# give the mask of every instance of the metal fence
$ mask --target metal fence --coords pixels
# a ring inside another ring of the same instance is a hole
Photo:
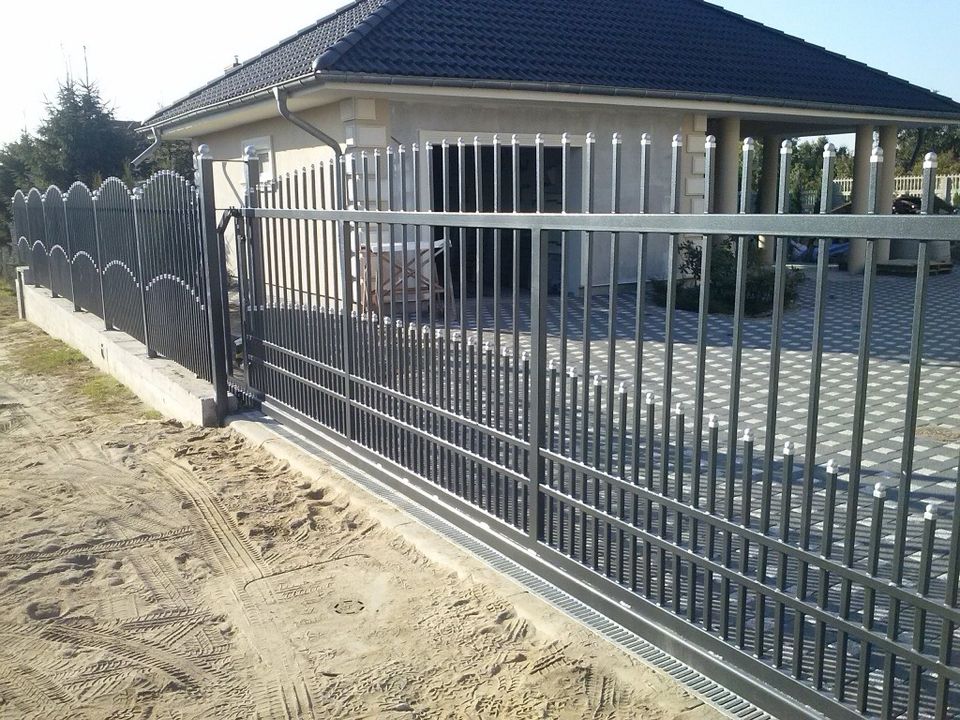
[[[960,712],[958,577],[960,573],[960,443],[948,436],[937,449],[939,497],[919,471],[917,432],[924,391],[946,395],[958,372],[956,291],[929,275],[930,259],[960,235],[958,217],[879,215],[880,151],[871,160],[869,215],[787,215],[790,145],[781,150],[778,215],[750,215],[753,141],[744,142],[739,215],[711,214],[715,143],[705,143],[705,214],[680,214],[682,139],[673,138],[669,182],[651,176],[652,140],[613,138],[608,167],[600,167],[592,134],[575,153],[567,136],[556,146],[480,141],[357,153],[262,184],[255,155],[246,157],[245,207],[235,212],[242,351],[240,382],[269,413],[301,430],[341,442],[357,463],[672,654],[779,716],[948,718]],[[92,195],[82,186],[16,195],[13,205],[19,251],[38,282],[212,381],[225,394],[227,367],[222,258],[212,200],[211,159],[198,160],[198,190],[169,172],[159,174],[133,195],[112,179]],[[909,280],[877,276],[879,247],[890,239],[917,241],[916,276],[898,313],[905,321],[890,350],[877,323],[890,290]],[[788,239],[806,238],[818,247],[806,327],[788,307]],[[865,271],[852,308],[835,307],[842,283],[828,265],[835,240],[864,248]],[[767,316],[748,318],[747,305],[756,295],[752,248],[758,236],[775,238],[774,282]],[[710,290],[726,271],[736,276],[732,316],[710,313]],[[660,309],[647,291],[655,251],[668,256]],[[891,480],[870,457],[877,442],[899,445]],[[652,185],[669,187],[670,213],[649,213]],[[598,212],[597,176],[611,178],[610,212]],[[829,146],[823,160],[822,195],[833,191],[834,154]],[[877,415],[899,417],[897,435],[876,439]],[[923,210],[931,208],[936,160],[926,159]],[[834,354],[851,358],[838,390],[829,374]],[[849,347],[836,340],[833,325],[839,312],[854,336]],[[639,182],[625,188],[622,167],[636,162]],[[930,333],[930,293],[945,299]],[[890,382],[903,390],[876,400],[877,385]],[[570,269],[580,257],[584,288],[575,286]],[[898,368],[895,381],[880,373],[891,357]],[[945,332],[944,350],[923,354]],[[677,309],[692,292],[697,310]],[[695,256],[699,285],[686,275]],[[932,363],[934,385],[920,382]]]
[[[360,153],[298,172],[262,188],[255,158],[247,158],[248,193],[237,238],[246,372],[266,411],[311,433],[334,431],[373,472],[397,479],[413,496],[689,663],[782,717],[953,717],[960,711],[957,586],[960,563],[958,495],[930,506],[913,482],[930,247],[959,237],[956,217],[785,215],[791,148],[781,153],[780,215],[679,215],[681,138],[673,142],[670,214],[649,213],[651,143],[646,136],[629,149],[641,172],[636,214],[621,214],[623,143],[614,137],[611,167],[597,168],[594,138],[586,139],[582,161],[585,212],[568,212],[574,171],[567,137],[558,147],[458,143]],[[904,390],[894,411],[903,419],[898,480],[882,484],[863,460],[873,407],[867,403],[877,288],[877,245],[891,238],[919,241]],[[858,325],[848,447],[824,451],[820,436],[835,418],[821,418],[825,324],[832,286],[827,258],[834,239],[864,243],[866,258]],[[813,239],[819,251],[802,402],[808,407],[799,442],[782,444],[780,371],[786,337],[787,237]],[[776,237],[775,284],[763,366],[745,364],[750,248],[758,235]],[[700,249],[699,307],[681,364],[678,337],[691,315],[677,310],[681,242],[693,236]],[[736,299],[732,317],[717,320],[706,311],[719,239],[732,238],[736,256]],[[661,327],[651,327],[646,285],[650,248],[665,237],[670,250]],[[766,387],[762,424],[743,426],[744,378],[760,374]],[[545,153],[560,153],[562,187],[559,212],[545,212]],[[638,291],[619,285],[625,243],[637,248]],[[613,179],[612,212],[596,214],[594,180],[601,172]],[[585,244],[587,286],[578,295],[570,285],[568,265]],[[610,266],[605,287],[593,287],[591,263],[601,247]],[[876,153],[871,163],[870,206],[878,209],[877,184],[883,155]],[[930,208],[935,157],[927,156],[924,207]],[[711,198],[715,145],[707,139],[707,200]],[[743,151],[743,178],[751,178],[755,150],[749,140]],[[834,154],[824,156],[823,193],[831,192]],[[677,402],[679,381],[692,385],[692,407]],[[721,359],[714,330],[718,321],[730,335]],[[954,443],[948,481],[957,490],[958,454]],[[528,177],[535,177],[529,213],[521,193]],[[742,183],[741,208],[750,208],[750,184]]]
[[[225,408],[225,351],[221,270],[223,260],[212,225],[213,209],[209,158],[199,160],[198,177],[206,181],[206,193],[172,171],[160,171],[131,192],[121,180],[109,177],[93,194],[83,183],[74,183],[65,194],[54,185],[42,193],[36,188],[13,195],[13,210],[16,246],[21,262],[30,265],[33,283],[49,288],[53,296],[72,300],[75,311],[88,311],[103,319],[106,329],[122,331],[143,342],[149,355],[169,358],[216,385],[219,408]]]
[[[938,175],[935,180],[934,194],[948,203],[953,203],[954,197],[960,190],[960,173],[950,175]],[[923,176],[917,175],[915,176],[897,176],[894,181],[894,195],[919,195],[923,192],[924,180]],[[841,178],[836,180],[839,189],[845,199],[849,200],[852,192],[853,182],[852,178]]]

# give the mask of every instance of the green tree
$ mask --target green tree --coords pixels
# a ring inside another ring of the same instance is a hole
[[[916,128],[900,130],[898,134],[898,145],[897,162],[899,174],[908,175],[920,174],[922,170],[922,162],[926,153],[932,151],[938,153],[938,174],[953,174],[960,173],[960,126],[940,126],[928,128]]]
[[[78,179],[94,189],[104,178],[113,175],[123,177],[128,159],[133,157],[137,144],[137,140],[131,123],[118,121],[110,107],[103,101],[95,84],[68,80],[60,85],[55,100],[48,104],[46,117],[37,132],[34,172],[44,185],[57,184],[63,191]]]
[[[826,137],[820,137],[815,140],[800,142],[796,139],[793,140],[794,146],[791,164],[789,183],[790,193],[790,212],[799,213],[802,209],[804,196],[813,197],[813,211],[818,213],[820,208],[821,182],[823,167],[823,153],[828,141]],[[837,151],[834,169],[834,178],[852,177],[852,157],[846,147],[841,146]],[[842,204],[835,192],[830,205]]]
[[[136,123],[116,119],[113,109],[102,99],[96,84],[67,79],[60,84],[53,100],[48,103],[45,116],[35,136],[25,131],[18,140],[0,147],[0,242],[9,241],[10,201],[16,190],[38,187],[41,191],[53,183],[65,191],[77,180],[84,182],[94,191],[106,177],[117,176],[132,184],[161,169],[173,169],[189,177],[193,169],[190,142],[164,143],[152,157],[138,168],[131,168],[130,161],[150,144],[150,139],[136,132]]]

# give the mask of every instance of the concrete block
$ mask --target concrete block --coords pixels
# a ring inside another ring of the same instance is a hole
[[[348,122],[344,124],[346,141],[347,146],[352,147],[381,147],[387,144],[386,128],[382,126],[375,126],[365,125],[355,122]]]
[[[340,105],[340,112],[342,121],[361,120],[376,120],[376,100],[368,98],[351,98],[342,101]]]
[[[685,152],[693,154],[704,154],[706,138],[703,133],[688,133],[685,140]]]
[[[202,426],[217,426],[214,389],[212,384],[197,378],[193,373],[172,361],[161,358],[149,358],[143,344],[122,332],[105,330],[102,320],[93,314],[74,311],[72,302],[62,298],[53,298],[47,289],[30,286],[23,281],[25,273],[19,272],[18,277],[18,293],[22,298],[23,317],[51,336],[71,346],[83,354],[100,370],[110,375],[127,387],[145,403],[166,417]]]
[[[684,179],[684,194],[687,196],[696,196],[703,197],[705,190],[705,179],[702,177],[688,177]]]

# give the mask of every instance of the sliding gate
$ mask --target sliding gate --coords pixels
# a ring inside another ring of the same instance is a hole
[[[779,717],[956,717],[960,709],[957,600],[960,530],[957,427],[930,434],[923,422],[960,373],[959,296],[952,276],[930,276],[927,269],[960,233],[959,218],[787,214],[790,147],[781,152],[780,215],[747,215],[755,150],[744,143],[741,215],[679,214],[681,140],[673,141],[670,213],[648,213],[652,146],[647,136],[632,145],[615,135],[607,167],[598,170],[593,136],[583,143],[583,212],[571,213],[571,142],[563,136],[560,212],[546,212],[544,142],[522,155],[517,140],[486,152],[478,143],[364,153],[303,170],[261,187],[256,159],[247,159],[248,192],[237,243],[247,382],[275,417],[344,445],[357,463],[598,610]],[[769,313],[747,316],[756,278],[750,255],[758,235],[777,243]],[[732,316],[706,313],[717,254],[734,253],[736,280]],[[916,276],[890,279],[877,274],[878,254],[890,239],[915,242]],[[794,280],[786,260],[790,242],[811,240],[819,255],[794,308],[786,308]],[[829,268],[831,246],[847,241],[865,248],[865,274],[855,281]],[[679,267],[694,256],[700,278],[699,313],[674,309],[680,292],[697,292]],[[610,213],[596,214],[595,176],[611,177]],[[623,162],[638,163],[640,182],[630,199],[620,186]],[[939,465],[919,475],[920,453],[939,441]],[[925,360],[924,351],[946,331],[954,350]],[[828,205],[834,158],[828,147],[823,166],[823,208]],[[927,156],[924,204],[932,208],[935,157]],[[666,256],[665,282],[647,284],[658,252]],[[707,200],[711,195],[714,143],[707,139]],[[875,209],[881,155],[875,155],[870,182]],[[576,287],[568,268],[580,257],[585,287]],[[533,212],[525,212],[522,196],[533,177]],[[887,460],[871,460],[880,442],[890,446]],[[892,372],[900,391],[883,395]]]

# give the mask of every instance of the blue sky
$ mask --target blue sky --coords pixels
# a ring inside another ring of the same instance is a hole
[[[797,4],[778,0],[711,0],[715,4],[744,16],[908,80],[913,83],[960,101],[960,0],[801,0]]]
[[[45,98],[51,96],[68,70],[82,78],[85,45],[91,74],[122,119],[140,120],[220,73],[237,55],[244,60],[334,10],[347,0],[315,0],[309,3],[283,3],[269,7],[260,0],[164,0],[162,7],[131,5],[128,0],[99,0],[93,5],[70,0],[50,0],[46,2],[7,2],[3,12],[5,35],[0,47],[0,66],[8,70],[4,77],[4,102],[0,104],[0,143],[15,139],[22,128],[35,129],[43,114]],[[781,0],[713,0],[723,7],[960,100],[960,0],[801,0],[796,4]]]

